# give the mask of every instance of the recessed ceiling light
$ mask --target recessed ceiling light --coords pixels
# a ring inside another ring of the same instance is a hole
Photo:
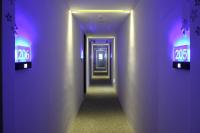
[[[101,23],[105,22],[105,18],[101,15],[99,15],[97,16],[97,20],[100,24]]]
[[[101,14],[100,14],[97,16],[99,20],[104,18],[103,17]]]

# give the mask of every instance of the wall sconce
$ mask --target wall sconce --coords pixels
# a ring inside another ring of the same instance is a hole
[[[81,52],[81,58],[80,56],[81,62],[83,62],[84,58],[84,53],[82,49]]]

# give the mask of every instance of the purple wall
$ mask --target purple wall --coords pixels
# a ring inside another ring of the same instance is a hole
[[[4,132],[7,133],[14,133],[14,120],[13,122],[14,116],[14,83],[13,85],[14,77],[14,67],[15,69],[14,62],[14,37],[12,29],[12,24],[13,26],[14,21],[10,22],[6,20],[5,14],[6,16],[9,12],[10,14],[10,15],[14,16],[14,5],[9,2],[10,1],[4,0],[3,1],[3,9],[2,14],[3,18],[2,27],[2,39],[3,37],[2,44],[2,57],[3,63],[2,61],[3,67],[2,65],[3,69],[3,112]],[[13,17],[12,20],[14,19]]]
[[[122,26],[118,33],[118,91],[120,100],[134,128],[135,132],[144,133],[199,133],[200,129],[198,125],[200,118],[199,112],[200,108],[199,103],[198,105],[200,91],[199,90],[200,86],[199,81],[200,68],[199,57],[199,45],[200,37],[194,34],[195,27],[199,22],[199,18],[195,23],[191,23],[191,70],[187,71],[174,69],[172,67],[172,58],[171,53],[174,45],[170,43],[170,35],[172,28],[181,19],[189,16],[191,1],[180,0],[176,1],[172,0],[163,1],[157,0],[150,1],[144,0],[140,0],[134,11],[135,13],[135,47],[131,48],[134,53],[132,57],[128,57],[129,46],[128,37],[125,40],[123,35],[128,36],[128,20]],[[135,63],[128,63],[129,58],[135,58]],[[131,72],[126,72],[128,67],[132,67]]]
[[[191,133],[199,133],[200,131],[200,125],[199,127],[200,119],[200,113],[199,115],[200,109],[200,103],[199,105],[200,97],[200,76],[199,78],[200,72],[200,36],[197,36],[197,34],[195,32],[197,25],[200,25],[200,17],[197,17],[199,18],[190,24],[192,24],[191,27],[192,31],[191,36],[191,53],[192,51],[191,60],[191,69],[190,76],[191,74],[190,83],[190,92],[189,90],[190,98],[190,102],[191,120]],[[200,8],[199,6],[199,10],[200,12]]]
[[[16,18],[21,21],[24,19],[23,24],[16,23],[19,25],[19,34],[24,33],[25,37],[31,41],[33,57],[32,62],[33,66],[30,70],[14,71],[14,36],[11,30],[11,24],[4,20],[3,30],[4,36],[3,44],[4,84],[4,109],[5,133],[66,133],[69,127],[71,119],[75,117],[83,97],[83,65],[80,59],[81,55],[81,48],[83,44],[83,34],[79,27],[79,23],[75,21],[73,23],[73,33],[74,39],[73,46],[68,50],[67,38],[68,30],[68,20],[67,7],[64,1],[41,1],[37,0],[33,1],[28,1],[24,0],[16,1],[16,3],[12,8],[8,7],[10,1],[4,0],[4,15],[9,10],[14,15],[14,6],[16,7]],[[73,63],[67,60],[70,55],[73,59]],[[66,66],[70,66],[74,70],[70,70]],[[72,77],[69,75],[75,75]],[[73,51],[69,53],[68,51]]]
[[[150,33],[152,31],[156,32],[156,29],[154,29],[154,25],[157,19],[151,19],[157,15],[153,13],[157,5],[155,5],[149,1],[140,1],[134,11],[133,21],[134,29],[134,33],[130,33],[131,18],[127,19],[118,32],[117,50],[118,50],[117,56],[118,64],[118,74],[117,78],[118,86],[118,92],[120,100],[127,115],[133,127],[134,132],[139,133],[157,133],[157,98],[158,100],[157,91],[157,83],[156,85],[157,75],[156,69],[157,63],[156,54],[157,52],[155,34]],[[135,38],[133,42],[129,41],[130,38]],[[147,24],[147,20],[151,20]]]
[[[171,32],[178,21],[182,21],[185,16],[184,10],[187,10],[189,13],[189,9],[185,8],[184,4],[191,4],[188,2],[179,0],[177,4],[170,0],[171,1],[160,2],[159,6],[160,13],[158,23],[159,21],[158,41],[158,79],[158,97],[159,95],[158,104],[158,108],[159,112],[158,117],[158,132],[165,133],[179,133],[177,132],[185,133],[189,133],[190,125],[189,115],[190,113],[189,107],[190,101],[189,97],[190,85],[190,71],[181,70],[173,69],[172,66],[172,56],[173,45],[170,40]],[[167,7],[161,10],[160,8]],[[181,27],[177,28],[180,30]]]

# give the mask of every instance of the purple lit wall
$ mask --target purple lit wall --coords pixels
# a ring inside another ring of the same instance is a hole
[[[189,32],[184,36],[181,29],[182,25],[182,18],[184,18],[183,11],[190,12],[183,8],[183,3],[188,1],[177,0],[175,3],[174,0],[161,1],[159,0],[152,1],[144,0],[139,2],[134,10],[135,14],[134,20],[135,22],[135,32],[136,38],[134,47],[135,51],[136,61],[129,63],[128,60],[129,56],[127,54],[129,50],[128,45],[127,30],[130,29],[127,25],[129,25],[127,21],[126,22],[118,33],[117,50],[118,48],[118,90],[119,98],[124,108],[124,110],[127,114],[135,131],[133,132],[148,133],[199,133],[200,129],[198,124],[200,119],[198,112],[200,111],[199,100],[200,93],[199,78],[199,56],[200,43],[196,42],[197,36],[195,41],[190,45],[190,34]],[[189,51],[191,45],[192,54],[191,71],[178,71],[172,68],[172,61],[190,61],[190,53]],[[173,51],[177,51],[175,50],[183,51],[187,53],[174,59],[173,55]],[[133,71],[126,72],[128,66],[130,66]],[[192,98],[192,120],[191,117],[191,103],[190,98]],[[132,73],[129,78],[126,73]],[[191,76],[193,80],[191,85],[190,80]],[[191,28],[191,33],[195,30]],[[190,127],[193,127],[192,132]],[[192,33],[191,38],[195,38],[192,35]]]
[[[11,22],[8,22],[6,18],[3,16],[10,12],[11,17],[12,16],[14,16],[14,6],[10,4],[10,1],[6,0],[2,0],[3,4],[2,7],[3,9],[1,13],[2,13],[2,41],[2,57],[1,55],[2,61],[2,65],[3,71],[2,69],[2,74],[3,80],[2,78],[3,85],[2,89],[3,97],[2,96],[3,102],[3,125],[4,133],[14,133],[14,109],[15,111],[14,104],[14,82],[14,74],[15,72],[14,67],[15,69],[14,62],[14,51],[15,47],[14,45],[15,41],[13,35],[13,33],[11,29]]]
[[[64,1],[43,1],[37,0],[31,1],[23,0],[15,1],[15,15],[17,28],[17,35],[14,42],[11,44],[22,44],[24,50],[31,50],[31,57],[26,59],[31,59],[33,64],[33,68],[25,71],[14,71],[14,80],[10,80],[10,84],[14,86],[12,89],[14,96],[10,96],[9,98],[13,97],[14,109],[9,109],[14,112],[14,117],[12,120],[14,123],[14,127],[10,127],[15,130],[8,133],[65,133],[69,125],[70,121],[75,115],[81,102],[83,95],[82,88],[83,84],[82,80],[83,74],[82,62],[80,60],[81,55],[80,51],[83,40],[83,34],[80,30],[78,23],[74,23],[73,33],[74,39],[73,47],[68,47],[69,45],[66,37],[68,36],[68,14],[66,13],[68,9]],[[14,61],[14,53],[15,47],[9,49],[13,54],[12,65]],[[72,56],[73,62],[68,60],[68,56]],[[69,55],[68,51],[75,54],[73,55]],[[12,70],[14,67],[8,68]]]

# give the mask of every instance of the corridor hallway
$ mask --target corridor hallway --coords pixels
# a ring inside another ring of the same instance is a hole
[[[132,129],[125,115],[117,98],[116,91],[113,87],[110,86],[104,87],[93,86],[88,89],[86,97],[81,106],[79,112],[76,117],[75,119],[72,123],[69,133],[133,133]]]
[[[200,0],[2,0],[2,37],[0,49],[1,53],[2,77],[0,95],[2,106],[0,121],[3,128],[0,133],[200,133]],[[116,93],[113,88],[107,87],[103,88],[97,87],[89,87],[94,84],[93,79],[102,79],[104,78],[111,80],[107,84],[113,83]]]

